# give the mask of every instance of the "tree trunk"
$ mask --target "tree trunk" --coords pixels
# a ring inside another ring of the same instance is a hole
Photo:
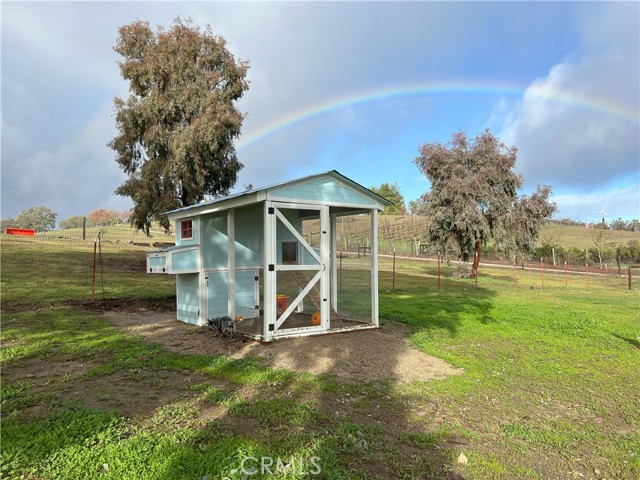
[[[473,263],[472,265],[471,278],[476,278],[479,265],[480,257],[480,244],[481,246],[480,240],[477,240],[475,246]]]

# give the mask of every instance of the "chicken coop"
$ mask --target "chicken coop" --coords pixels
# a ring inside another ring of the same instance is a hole
[[[168,212],[168,218],[175,224],[176,246],[147,252],[147,273],[176,274],[177,320],[204,326],[208,320],[225,316],[235,319],[237,331],[251,337],[268,341],[278,338],[378,327],[377,216],[390,202],[334,170],[272,186],[248,191]],[[365,246],[371,254],[366,256],[350,255],[350,251]]]

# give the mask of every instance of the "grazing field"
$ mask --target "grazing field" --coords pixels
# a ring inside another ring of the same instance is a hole
[[[464,370],[462,374],[426,382],[358,381],[332,376],[272,369],[261,358],[234,359],[225,355],[180,352],[112,324],[99,308],[73,306],[64,299],[74,297],[74,288],[50,275],[40,278],[51,298],[44,304],[34,283],[20,287],[26,280],[4,283],[29,256],[19,261],[2,256],[3,303],[13,307],[2,315],[2,478],[202,479],[241,478],[418,478],[477,479],[640,478],[640,322],[638,289],[606,288],[602,278],[588,290],[579,277],[565,289],[562,276],[548,276],[543,289],[537,272],[519,271],[518,288],[512,287],[509,270],[481,268],[479,283],[452,277],[454,268],[445,271],[438,291],[432,263],[400,263],[393,290],[389,260],[382,261],[380,311],[383,322],[403,322],[414,347]],[[151,301],[132,286],[133,295],[114,289],[112,305],[124,316],[131,311],[141,315],[155,306],[171,308],[171,302]],[[211,342],[220,342],[210,330],[193,327],[188,335],[211,336]],[[353,358],[341,351],[342,361],[366,364],[367,358]],[[388,369],[399,361],[389,353]],[[261,476],[261,457],[266,466]]]

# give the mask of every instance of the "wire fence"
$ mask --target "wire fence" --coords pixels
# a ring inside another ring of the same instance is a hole
[[[154,247],[169,244],[166,238],[155,239],[147,237],[141,233],[125,232],[112,232],[96,229],[96,231],[85,232],[85,239],[75,231],[65,235],[40,234],[32,237],[7,235],[0,235],[2,302],[3,308],[14,305],[38,305],[63,301],[92,301],[123,297],[155,299],[175,295],[175,277],[171,275],[150,275],[146,273],[146,252]]]
[[[415,287],[417,282],[423,286],[439,289],[447,289],[474,286],[510,287],[519,288],[574,288],[598,290],[631,290],[636,292],[640,291],[640,265],[615,265],[611,267],[605,264],[602,269],[596,264],[571,265],[566,262],[558,262],[554,265],[545,262],[543,257],[538,262],[530,261],[500,262],[494,261],[480,263],[477,278],[470,277],[472,264],[436,255],[408,256],[380,254],[379,259],[379,285],[381,289],[396,290]]]
[[[153,275],[146,273],[146,252],[154,248],[171,244],[174,237],[157,234],[151,238],[127,228],[122,231],[98,229],[81,232],[67,231],[27,237],[0,234],[1,297],[3,309],[14,306],[39,305],[70,301],[88,302],[109,299],[155,299],[175,297],[175,275]],[[538,261],[526,261],[481,263],[477,280],[468,278],[469,265],[450,258],[440,258],[436,255],[396,256],[380,253],[379,258],[379,289],[394,290],[413,287],[417,284],[440,289],[467,288],[469,284],[483,286],[512,286],[518,288],[583,288],[595,291],[609,289],[638,291],[640,286],[640,266],[625,264],[600,267],[597,263],[578,265],[558,261],[555,266],[542,259]],[[340,271],[336,280],[341,297],[347,299],[350,291],[370,291],[370,249],[354,246],[340,250]]]

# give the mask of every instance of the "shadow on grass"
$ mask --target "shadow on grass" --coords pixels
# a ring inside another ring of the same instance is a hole
[[[628,338],[614,333],[613,336],[628,343],[637,349],[640,349],[640,342],[636,339]]]
[[[256,358],[232,359],[225,356],[176,354],[117,329],[92,314],[76,309],[62,308],[21,314],[3,323],[3,387],[15,392],[3,406],[3,451],[7,460],[3,467],[9,476],[29,475],[68,478],[196,478],[225,476],[236,478],[257,470],[255,478],[283,478],[288,467],[288,478],[309,478],[309,473],[318,472],[318,478],[430,478],[463,479],[462,472],[453,462],[464,439],[449,426],[412,414],[412,399],[398,392],[394,382],[356,382],[339,379],[333,375],[349,362],[366,362],[360,350],[345,348],[325,352],[330,362],[325,375],[319,376],[269,368]],[[387,367],[392,370],[399,359],[390,352]],[[437,405],[422,405],[427,412],[437,411]],[[201,332],[204,342],[211,332]]]
[[[441,280],[441,286],[439,290],[432,280],[428,284],[424,276],[404,274],[396,274],[398,287],[393,291],[388,288],[380,290],[380,317],[405,323],[419,330],[444,329],[454,336],[457,332],[460,324],[464,319],[475,319],[484,324],[493,323],[494,320],[490,313],[493,306],[492,298],[496,295],[495,291],[480,286],[476,288],[472,280],[468,279],[454,280],[449,279]]]

